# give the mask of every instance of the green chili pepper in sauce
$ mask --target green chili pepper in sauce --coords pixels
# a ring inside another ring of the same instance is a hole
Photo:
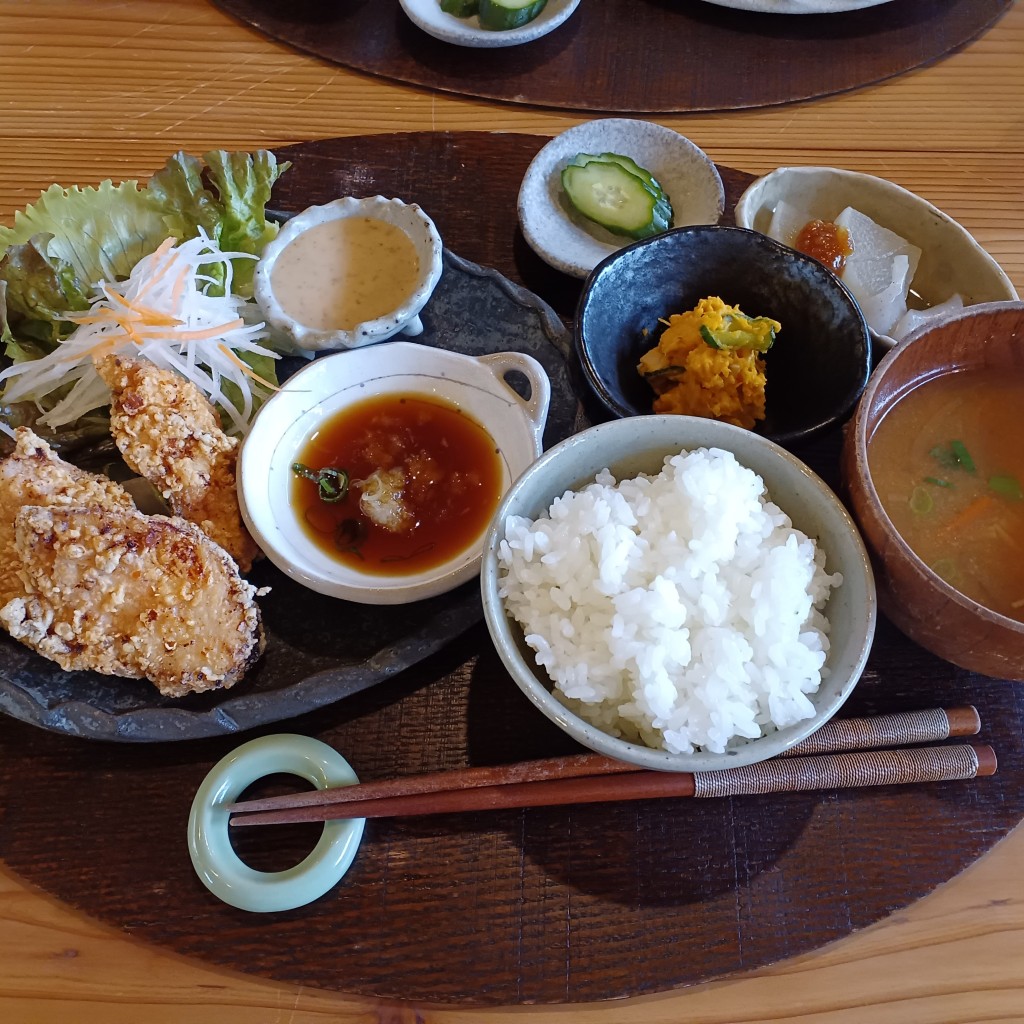
[[[333,467],[325,467],[319,470],[313,470],[301,463],[294,463],[291,468],[294,473],[317,484],[320,499],[327,503],[336,503],[342,501],[347,495],[349,488],[349,476],[346,471]]]

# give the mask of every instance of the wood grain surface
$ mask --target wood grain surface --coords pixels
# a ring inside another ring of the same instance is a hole
[[[560,28],[526,46],[477,49],[439,42],[413,25],[395,2],[354,2],[326,5],[314,0],[273,3],[266,0],[215,0],[218,6],[270,36],[313,55],[391,79],[463,95],[577,111],[676,112],[742,109],[809,99],[861,87],[936,61],[986,30],[1009,7],[1011,0],[905,0],[881,13],[871,9],[839,12],[829,16],[788,17],[732,10],[712,4],[658,0],[599,0],[585,4]]]
[[[0,3],[0,135],[6,156],[0,167],[0,219],[9,216],[53,180],[69,183],[149,175],[175,147],[252,146],[379,131],[479,129],[555,133],[580,118],[439,96],[371,79],[289,52],[242,28],[198,0],[167,3]],[[1021,184],[1024,17],[1016,6],[988,35],[947,61],[869,90],[795,107],[717,117],[665,118],[721,162],[757,172],[788,163],[826,163],[881,173],[922,194],[965,224],[1024,288],[1024,213]],[[836,1024],[859,1020],[947,1022],[1024,1019],[1024,913],[1017,868],[1024,838],[1018,831],[939,892],[838,944],[746,977],[630,1001],[518,1011],[540,1021],[795,1021]],[[0,1018],[16,1021],[248,1021],[474,1021],[502,1019],[513,1012],[427,1009],[309,991],[302,986],[268,983],[159,952],[145,938],[160,929],[159,914],[144,914],[133,934],[105,927],[53,901],[9,874],[0,879]]]

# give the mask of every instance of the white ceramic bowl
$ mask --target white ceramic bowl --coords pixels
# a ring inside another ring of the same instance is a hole
[[[497,443],[502,463],[502,492],[542,452],[542,436],[550,398],[550,383],[541,365],[529,355],[512,352],[475,357],[405,342],[392,342],[382,348],[362,349],[320,357],[298,372],[260,410],[241,448],[238,465],[238,494],[244,522],[265,554],[281,570],[306,587],[324,594],[364,604],[402,604],[444,593],[473,577],[479,570],[483,536],[448,561],[432,570],[399,576],[382,576],[360,571],[325,557],[305,534],[290,502],[292,464],[316,427],[352,403],[387,393],[412,393],[454,404],[482,426]],[[504,379],[513,372],[526,376],[532,389],[529,399],[521,398]]]
[[[863,671],[873,639],[877,615],[874,582],[867,553],[852,519],[827,485],[799,460],[771,441],[740,428],[710,420],[681,416],[641,416],[600,424],[571,437],[549,450],[514,483],[497,511],[485,543],[481,582],[485,618],[493,641],[506,669],[531,702],[544,714],[582,745],[604,754],[651,769],[673,771],[704,771],[750,764],[780,754],[822,726],[843,705]],[[845,581],[833,591],[824,609],[831,625],[828,673],[812,700],[817,710],[812,718],[752,741],[733,741],[723,754],[708,753],[676,754],[625,741],[600,730],[568,710],[551,692],[552,683],[526,643],[520,626],[506,614],[499,592],[498,548],[507,516],[536,517],[546,512],[554,498],[588,483],[606,466],[618,479],[661,470],[664,457],[701,446],[726,449],[763,478],[772,499],[789,515],[796,527],[817,540],[826,553],[826,570],[842,572]]]
[[[555,137],[540,150],[527,169],[518,195],[518,217],[523,234],[531,248],[552,267],[572,276],[584,279],[600,261],[634,240],[611,233],[589,221],[573,210],[561,186],[561,171],[579,153],[612,152],[628,156],[658,179],[673,206],[673,227],[718,223],[724,209],[724,187],[716,166],[700,148],[679,133],[655,123],[637,119],[609,118],[587,121]]]
[[[401,6],[409,18],[422,30],[437,39],[456,45],[479,48],[498,48],[522,44],[544,36],[563,24],[579,6],[580,0],[549,0],[542,12],[532,21],[516,29],[497,31],[482,28],[478,17],[460,18],[441,10],[439,0],[400,0]]]
[[[286,222],[276,237],[266,246],[256,269],[254,285],[255,297],[270,324],[289,338],[298,348],[313,351],[355,348],[385,340],[399,333],[411,336],[419,335],[423,329],[419,314],[433,292],[442,272],[442,241],[432,221],[417,204],[408,204],[400,200],[377,196],[366,198],[343,197],[327,204],[309,207]],[[418,258],[418,276],[412,292],[404,302],[383,316],[356,325],[350,330],[318,329],[285,310],[274,292],[273,275],[276,261],[291,242],[306,231],[331,221],[355,217],[366,217],[385,222],[402,230],[411,242]]]
[[[965,305],[1017,299],[1016,289],[1000,266],[959,223],[919,196],[888,180],[835,167],[781,167],[752,183],[736,204],[735,217],[737,225],[767,233],[773,210],[780,200],[789,200],[815,217],[829,222],[850,206],[922,249],[920,262],[911,284],[912,294],[910,305],[925,308],[945,302],[953,293],[960,293]],[[872,330],[873,339],[884,349],[897,344],[893,337]]]
[[[858,10],[891,2],[891,0],[704,0],[715,5],[734,9],[764,13],[793,14],[827,14]]]

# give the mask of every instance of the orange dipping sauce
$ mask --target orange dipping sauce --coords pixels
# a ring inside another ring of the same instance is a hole
[[[349,473],[348,496],[332,504],[322,500],[317,483],[293,472],[290,502],[304,531],[325,557],[361,571],[389,576],[408,575],[438,567],[480,542],[500,499],[504,477],[502,460],[496,442],[480,424],[451,404],[418,395],[395,393],[362,400],[325,421],[300,448],[295,461],[315,472],[331,466]]]
[[[794,248],[819,260],[836,274],[841,275],[846,259],[854,252],[849,233],[846,229],[833,223],[816,219],[811,221],[803,227],[794,244]]]

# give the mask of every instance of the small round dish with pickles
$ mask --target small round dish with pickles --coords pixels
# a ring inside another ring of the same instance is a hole
[[[479,48],[503,48],[530,42],[552,32],[566,21],[578,7],[580,0],[400,0],[403,11],[418,28],[437,39],[454,45]]]
[[[555,137],[537,153],[524,176],[518,196],[518,216],[525,241],[550,266],[573,277],[584,279],[601,260],[634,240],[652,236],[671,227],[718,223],[724,209],[724,187],[716,166],[700,148],[679,133],[655,123],[639,119],[609,118],[587,121]]]

